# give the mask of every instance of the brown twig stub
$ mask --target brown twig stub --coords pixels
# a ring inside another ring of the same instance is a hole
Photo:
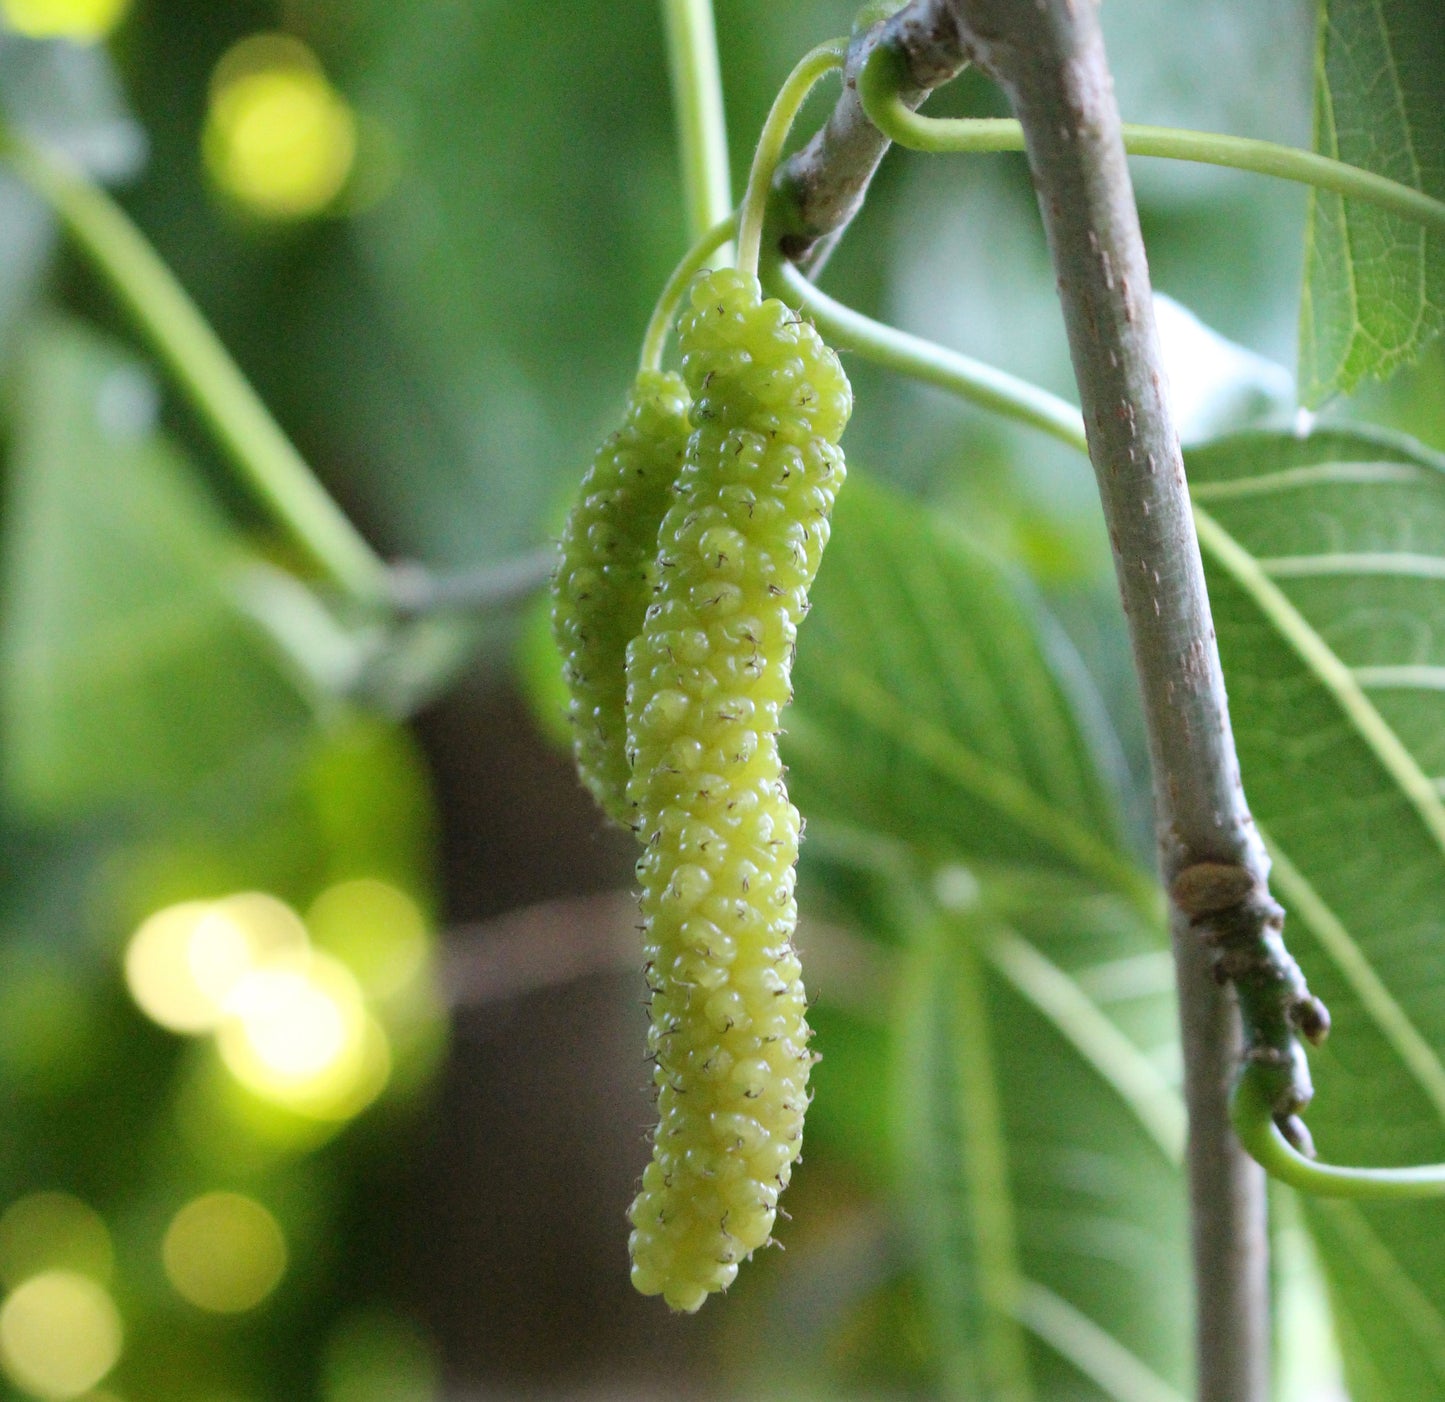
[[[1298,1116],[1314,1095],[1300,1037],[1318,1046],[1329,1033],[1330,1017],[1323,1003],[1310,993],[1304,975],[1282,941],[1285,913],[1260,880],[1244,867],[1205,861],[1185,868],[1175,879],[1170,896],[1206,949],[1215,982],[1234,986],[1239,1003],[1244,1036],[1243,1058],[1247,1063],[1266,1068],[1272,1088],[1272,1106],[1278,1126],[1303,1152],[1312,1153],[1309,1136]]]
[[[967,62],[967,49],[953,5],[947,0],[916,0],[882,22],[853,36],[844,66],[844,91],[825,124],[806,145],[781,166],[774,180],[774,213],[779,248],[789,260],[812,272],[820,268],[835,240],[860,209],[868,186],[890,143],[866,116],[856,91],[856,75],[879,43],[890,43],[905,57],[909,82],[899,94],[910,108],[918,107],[930,91],[954,77]]]

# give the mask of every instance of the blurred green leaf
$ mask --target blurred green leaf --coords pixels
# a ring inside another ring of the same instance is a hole
[[[1026,934],[998,920],[985,904],[972,912],[918,914],[897,1012],[900,1048],[893,1100],[899,1108],[895,1136],[926,1273],[949,1396],[962,1399],[1096,1398],[1119,1402],[1179,1402],[1187,1390],[1190,1362],[1186,1229],[1176,1160],[1182,1141],[1182,1108],[1159,1068],[1119,1030],[1089,988],[1141,965],[1157,935],[1120,917],[1080,925],[1074,951],[1091,961],[1069,971],[1055,963]],[[1143,995],[1167,1019],[1170,1007],[1167,965]],[[1129,1087],[1131,1079],[1152,1086],[1150,1111]]]
[[[1303,1222],[1297,1198],[1281,1184],[1270,1184],[1270,1270],[1273,1287],[1273,1358],[1275,1402],[1319,1402],[1324,1397],[1344,1397],[1343,1370],[1333,1317],[1316,1248]]]
[[[833,541],[814,594],[814,607],[800,637],[795,675],[797,701],[788,714],[785,747],[796,800],[804,812],[905,840],[927,853],[1059,868],[1150,901],[1150,882],[1118,847],[1118,749],[1077,657],[1024,585],[935,518],[855,472],[838,504]]]
[[[0,261],[0,368],[8,362],[15,337],[17,324],[33,304],[36,288],[49,262],[55,243],[54,222],[46,208],[14,177],[0,170],[0,246],[6,253]]]
[[[1445,320],[1445,237],[1375,207],[1312,190],[1301,310],[1300,379],[1304,401],[1313,406],[1369,377],[1382,378],[1416,357]],[[1445,126],[1439,118],[1445,103],[1445,28],[1438,5],[1410,0],[1321,0],[1321,28],[1316,60],[1315,145],[1323,154],[1373,171],[1437,197],[1445,196]]]
[[[808,1119],[809,1143],[846,1160],[872,1184],[886,1184],[892,1172],[892,1148],[886,1102],[878,1093],[878,1075],[888,1056],[888,1032],[881,1018],[873,1022],[830,1004],[828,986],[812,976],[813,989],[808,1018],[824,1056],[811,1075],[813,1100]]]
[[[364,481],[370,511],[432,560],[461,564],[491,559],[533,543],[557,482],[580,470],[619,397],[654,295],[685,241],[660,25],[654,8],[631,6],[544,14],[495,6],[457,6],[436,0],[405,8],[370,0],[354,6],[336,76],[360,109],[390,132],[398,154],[397,183],[389,197],[354,222],[350,242],[357,265],[319,287],[334,362],[323,386]],[[550,57],[542,66],[513,60],[541,44]],[[384,358],[370,349],[378,327],[393,343]],[[584,111],[589,119],[561,121],[559,114]],[[355,321],[359,347],[345,327]]]
[[[313,821],[319,851],[325,854],[325,879],[332,882],[366,876],[390,881],[416,896],[425,905],[433,904],[433,855],[437,834],[430,780],[423,756],[410,731],[378,718],[358,714],[332,730],[302,770],[299,798]]]
[[[259,632],[233,604],[227,581],[246,556],[175,450],[156,431],[157,391],[138,365],[103,339],[73,323],[47,320],[36,327],[22,352],[5,540],[5,597],[0,639],[0,695],[5,733],[4,779],[14,799],[35,814],[53,819],[115,804],[160,816],[168,806],[195,799],[243,808],[258,786],[285,773],[310,725],[309,707],[281,670]]]
[[[1290,913],[1285,936],[1335,1019],[1330,1042],[1311,1057],[1318,1093],[1308,1117],[1324,1159],[1345,1163],[1404,1164],[1445,1158],[1445,991],[1440,954],[1445,925],[1445,459],[1401,437],[1340,431],[1303,438],[1251,434],[1190,453],[1189,466],[1243,771],[1253,809],[1274,855],[1273,888]],[[1306,1202],[1306,1218],[1320,1248],[1356,1402],[1435,1396],[1445,1389],[1445,1268],[1439,1250],[1439,1207]]]
[[[527,608],[516,645],[514,659],[518,679],[540,733],[557,748],[570,754],[572,747],[572,729],[569,717],[569,697],[563,671],[562,660],[552,633],[550,591],[543,591]]]
[[[428,772],[418,745],[407,729],[373,716],[351,713],[312,737],[292,771],[290,782],[263,804],[225,824],[212,821],[122,845],[108,860],[103,902],[107,920],[124,937],[158,908],[183,901],[213,899],[244,890],[265,890],[304,910],[327,884],[366,876],[397,884],[429,912],[436,904],[433,846],[437,821]]]

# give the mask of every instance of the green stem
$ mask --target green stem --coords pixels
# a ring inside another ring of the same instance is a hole
[[[728,242],[736,226],[736,214],[730,213],[705,232],[681,259],[663,288],[647,326],[640,355],[640,369],[644,371],[659,369],[673,320],[690,283],[712,254]]]
[[[765,123],[754,154],[740,216],[738,268],[755,274],[758,268],[762,233],[774,173],[781,159],[783,146],[796,117],[813,86],[828,72],[842,68],[847,48],[847,38],[839,38],[820,45],[804,56],[789,75],[775,99]]]
[[[1122,125],[1124,147],[1130,155],[1169,158],[1242,170],[1296,182],[1376,205],[1429,228],[1445,232],[1445,203],[1414,188],[1314,152],[1264,141],[1212,133],[1128,123]],[[901,101],[897,93],[903,78],[903,61],[897,51],[880,45],[868,59],[857,79],[858,94],[868,115],[883,134],[905,148],[934,153],[1025,151],[1021,124],[1012,119],[937,119],[918,116]]]
[[[1060,397],[1005,372],[862,315],[822,293],[792,264],[780,263],[768,275],[781,295],[808,315],[828,341],[897,372],[938,387],[972,403],[1027,424],[1080,451],[1088,452],[1081,411]]]
[[[1404,1200],[1445,1196],[1445,1164],[1397,1168],[1350,1168],[1314,1161],[1293,1149],[1277,1126],[1272,1115],[1268,1068],[1250,1064],[1244,1071],[1233,1097],[1230,1114],[1239,1140],[1254,1159],[1273,1176],[1299,1190],[1319,1196],[1380,1200]]]
[[[385,602],[388,588],[387,567],[337,505],[284,434],[179,283],[129,217],[101,189],[51,155],[11,133],[0,133],[0,153],[26,182],[51,205],[78,247],[91,261],[245,479],[321,571],[355,599],[372,605]]]
[[[711,0],[662,0],[690,239],[697,240],[732,209],[724,107]]]

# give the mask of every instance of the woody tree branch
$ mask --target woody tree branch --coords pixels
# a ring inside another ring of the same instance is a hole
[[[867,123],[853,85],[862,62],[881,43],[894,49],[910,107],[971,60],[1003,86],[1020,120],[1048,239],[1143,701],[1153,780],[1160,872],[1169,890],[1190,1122],[1188,1161],[1197,1302],[1198,1397],[1204,1402],[1262,1402],[1268,1391],[1267,1258],[1263,1175],[1240,1148],[1229,1125],[1228,1099],[1241,1053],[1240,1006],[1245,1011],[1244,1055],[1278,1065],[1279,1121],[1305,1137],[1293,1113],[1308,1100],[1308,1078],[1294,1033],[1322,1035],[1327,1022],[1279,940],[1283,913],[1267,893],[1268,860],[1245,802],[1179,444],[1168,402],[1144,249],[1094,0],[915,0],[851,44],[843,97],[823,131],[779,173],[777,230],[779,251],[814,268],[858,206],[887,141]]]
[[[1171,919],[1180,1005],[1190,1126],[1189,1168],[1197,1295],[1199,1396],[1207,1402],[1261,1402],[1268,1392],[1268,1310],[1263,1175],[1234,1141],[1227,1105],[1240,1042],[1235,1013],[1225,989],[1215,982],[1192,917],[1263,889],[1268,863],[1245,802],[1178,439],[1168,404],[1146,260],[1097,13],[1089,0],[1050,0],[1031,6],[1012,0],[961,0],[963,37],[972,55],[1007,90],[1022,126],[1056,274],[1075,373],[1138,674],[1149,742],[1161,874],[1178,895]],[[1216,879],[1221,895],[1200,897],[1192,888]]]

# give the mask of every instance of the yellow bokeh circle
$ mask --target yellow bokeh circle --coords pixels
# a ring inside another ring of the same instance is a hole
[[[213,1030],[220,1024],[227,1003],[238,985],[257,967],[280,957],[302,956],[308,944],[306,930],[296,913],[273,896],[251,891],[215,901],[189,901],[168,907],[147,918],[131,939],[125,955],[125,979],[135,1001],[153,1020],[170,1030],[193,1035]]]
[[[53,1270],[32,1277],[13,1290],[0,1307],[0,1361],[12,1382],[23,1391],[44,1399],[75,1399],[93,1389],[118,1362],[124,1335],[120,1316],[106,1289],[91,1277],[71,1271]]]
[[[0,0],[0,11],[9,27],[30,38],[65,38],[78,41],[94,41],[104,38],[116,27],[129,8],[129,0]]]
[[[263,34],[240,41],[222,58],[214,74],[203,138],[205,162],[216,184],[239,205],[263,218],[296,219],[316,215],[333,203],[345,185],[355,163],[357,143],[356,119],[350,107],[331,85],[311,51],[298,41],[283,35]]]
[[[213,1313],[234,1314],[254,1309],[278,1286],[287,1266],[287,1250],[284,1234],[272,1214],[256,1200],[238,1193],[220,1191],[205,1194],[188,1203],[175,1215],[162,1242],[162,1259],[166,1273],[177,1292],[191,1304]]]
[[[386,1034],[367,1010],[356,978],[337,959],[315,951],[302,960],[271,962],[252,971],[237,985],[227,1003],[226,1017],[217,1032],[217,1044],[224,1064],[242,1085],[261,1097],[319,1119],[345,1119],[361,1111],[384,1087],[392,1066]]]
[[[404,992],[426,968],[431,946],[424,917],[416,902],[398,887],[376,879],[362,878],[335,884],[318,896],[307,912],[306,923],[317,945],[338,957],[353,972],[368,998],[384,1001]]]

